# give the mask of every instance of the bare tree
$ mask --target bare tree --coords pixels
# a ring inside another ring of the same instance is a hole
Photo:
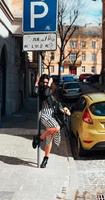
[[[43,66],[45,66],[44,69],[46,67],[48,71],[49,76],[50,74],[50,66],[52,61],[50,57],[48,56],[45,63],[44,59],[45,61],[46,52],[44,51],[42,52],[41,53],[41,54]]]
[[[59,51],[58,71],[59,78],[61,74],[61,67],[62,67],[65,60],[69,57],[73,50],[65,51],[67,44],[70,40],[74,33],[78,28],[77,23],[76,25],[77,19],[79,14],[80,0],[58,0],[58,24],[57,41],[57,47]],[[74,62],[72,63],[73,67],[75,65],[76,61],[80,55],[79,56],[79,51],[77,51],[76,54]],[[50,59],[47,65],[47,67],[50,74],[50,67],[51,61]],[[43,64],[46,65],[46,64],[44,61],[45,52],[43,57],[42,55]],[[59,43],[58,41],[59,39]]]
[[[77,30],[78,26],[76,24],[76,19],[77,21],[79,11],[78,10],[78,5],[79,1],[78,0],[74,2],[75,1],[68,2],[65,0],[59,0],[58,5],[58,36],[60,40],[60,45],[58,45],[59,51],[59,61],[58,66],[59,64],[58,73],[59,77],[61,74],[61,67],[63,64],[63,63],[67,57],[71,54],[72,50],[67,52],[65,55],[65,49],[68,42],[76,30]],[[77,59],[79,54],[77,51],[77,54],[76,59]],[[75,59],[75,61],[74,64],[76,61]]]

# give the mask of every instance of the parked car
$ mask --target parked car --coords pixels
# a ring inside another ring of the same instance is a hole
[[[92,76],[92,74],[90,73],[84,73],[79,76],[79,81],[84,82],[86,82],[88,80],[86,79]]]
[[[75,81],[79,81],[79,75],[73,74],[72,75],[75,80]]]
[[[92,83],[100,82],[99,81],[100,75],[99,74],[95,74],[87,78],[87,82]]]
[[[57,75],[53,75],[49,76],[52,77],[54,81],[55,81],[58,86],[59,82],[59,76]]]
[[[72,74],[68,74],[70,75],[61,75],[60,80],[61,83],[68,82],[75,81],[75,79]]]
[[[68,75],[61,75],[60,77],[59,88],[60,92],[62,92],[62,88],[64,83],[67,82],[71,82],[75,81],[75,79],[72,74]]]
[[[68,82],[75,81],[75,80],[74,76],[70,74],[71,75],[61,75],[59,78],[59,75],[51,75],[50,78],[51,76],[54,80],[55,82],[56,80],[57,85],[58,83],[60,88],[62,86],[64,82]]]
[[[64,82],[62,89],[62,95],[64,99],[72,99],[79,98],[82,93],[81,90],[79,83],[75,81],[76,82]]]
[[[71,145],[73,146],[72,150],[75,158],[77,158],[82,155],[88,151],[93,150],[100,150],[104,149],[105,151],[105,93],[92,93],[90,94],[86,94],[81,96],[77,104],[71,110],[70,124],[71,134]],[[74,148],[74,145],[76,145],[76,148]]]

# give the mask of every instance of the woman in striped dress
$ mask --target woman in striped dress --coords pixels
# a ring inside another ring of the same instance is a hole
[[[45,127],[45,131],[41,133],[40,138],[37,137],[39,137],[38,135],[34,137],[34,149],[40,142],[41,141],[46,140],[45,149],[45,155],[42,162],[40,166],[41,168],[45,168],[48,161],[49,155],[51,151],[53,139],[54,139],[54,143],[58,146],[59,146],[61,139],[60,130],[60,126],[59,124],[54,117],[54,110],[53,105],[54,105],[52,101],[53,101],[54,94],[55,90],[55,85],[52,78],[49,78],[47,74],[43,74],[40,78],[37,78],[35,85],[35,93],[38,97],[39,95],[39,108],[41,111],[41,122],[44,126]],[[64,112],[68,112],[69,114],[69,110],[67,110],[67,108],[62,109],[64,108],[63,107],[61,108]]]

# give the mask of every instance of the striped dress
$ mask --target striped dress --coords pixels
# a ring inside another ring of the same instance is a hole
[[[59,124],[58,123],[53,116],[53,112],[54,112],[53,108],[49,107],[48,103],[46,102],[48,101],[43,101],[43,103],[41,111],[41,122],[44,126],[45,128],[58,127],[59,127]],[[61,141],[61,135],[59,130],[58,133],[57,132],[54,136],[54,142],[58,147]],[[46,140],[46,144],[48,144],[51,140],[51,136],[49,136]]]

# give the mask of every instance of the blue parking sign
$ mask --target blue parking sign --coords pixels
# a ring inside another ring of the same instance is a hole
[[[23,32],[30,32],[28,33],[37,32],[35,33],[42,32],[56,32],[57,30],[57,0],[24,0],[23,5]]]

